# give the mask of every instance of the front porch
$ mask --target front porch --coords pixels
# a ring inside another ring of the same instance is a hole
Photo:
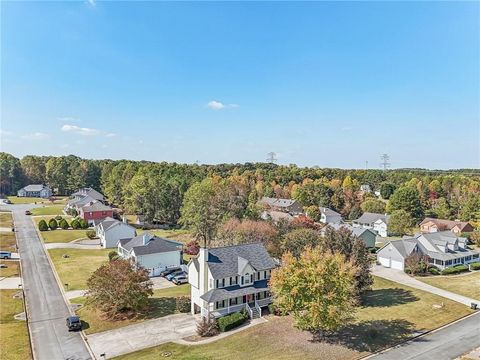
[[[211,316],[218,318],[238,311],[246,310],[251,320],[262,316],[262,309],[272,303],[272,297],[268,291],[263,291],[261,292],[253,293],[241,296],[233,296],[225,299],[209,302],[206,307],[202,307],[200,310],[202,316],[207,317]]]
[[[457,265],[464,264],[468,265],[470,263],[479,261],[480,254],[472,251],[466,250],[462,256],[455,256],[452,254],[448,254],[450,258],[448,259],[439,259],[433,258],[429,256],[428,260],[428,264],[433,265],[437,267],[442,270],[446,268],[451,267]]]

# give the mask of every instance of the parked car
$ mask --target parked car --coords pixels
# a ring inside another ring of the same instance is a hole
[[[3,201],[5,202],[3,203],[8,204],[12,204],[12,202],[8,199],[7,199]]]
[[[168,280],[171,281],[172,281],[172,279],[176,276],[180,275],[184,273],[182,270],[179,270],[175,271],[171,273],[164,277]]]
[[[172,273],[180,270],[180,268],[176,267],[174,268],[170,268],[165,270],[160,273],[160,276],[165,277],[170,274]]]
[[[0,258],[5,259],[11,259],[12,255],[12,253],[7,251],[0,251]]]
[[[9,267],[5,264],[0,264],[0,268],[7,268]]]
[[[173,278],[172,282],[177,285],[184,284],[188,282],[186,275],[181,275],[174,278]]]
[[[74,331],[81,330],[82,326],[81,322],[80,317],[76,316],[71,316],[66,319],[66,324],[69,332],[70,331]]]
[[[28,210],[26,210],[25,213],[25,215],[31,215],[32,213]]]

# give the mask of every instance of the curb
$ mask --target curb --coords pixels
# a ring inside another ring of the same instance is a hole
[[[70,306],[70,303],[67,297],[61,281],[52,260],[46,247],[40,232],[33,221],[34,225],[34,228],[42,244],[43,249],[46,255],[51,268],[65,303],[67,306],[70,315],[75,315]],[[87,336],[82,328],[81,333],[82,333],[81,337],[86,346],[87,349],[91,356],[93,360],[97,359],[94,354],[87,340]]]

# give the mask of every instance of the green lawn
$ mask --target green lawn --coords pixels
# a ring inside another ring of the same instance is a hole
[[[77,239],[86,238],[86,230],[71,230],[73,229],[66,230],[58,229],[56,230],[51,230],[40,232],[43,239],[45,243],[65,243],[70,242]]]
[[[19,262],[18,261],[14,261],[0,260],[0,264],[4,264],[8,266],[7,268],[0,268],[0,277],[16,277],[20,276]]]
[[[21,299],[14,299],[13,297],[19,290],[0,290],[0,332],[1,336],[0,357],[3,360],[24,360],[32,358],[30,351],[29,338],[27,326],[25,321],[14,320],[14,315],[23,312],[23,304]]]
[[[64,290],[81,290],[86,289],[86,282],[93,272],[108,260],[108,254],[112,249],[91,250],[75,249],[52,249],[48,251],[53,262],[56,270],[63,284],[69,284],[67,289],[66,285]],[[63,258],[64,253],[70,256],[67,258]]]
[[[11,212],[0,212],[0,227],[12,228],[13,226],[13,222]]]
[[[9,196],[8,199],[14,204],[30,204],[34,203],[41,204],[52,204],[52,203],[49,199],[30,197],[25,197]],[[55,202],[54,200],[53,204],[65,204],[68,197],[60,196],[62,197],[55,197]]]
[[[147,230],[137,229],[137,234],[141,234],[145,232],[148,232],[157,236],[160,237],[169,239],[183,243],[187,243],[194,239],[190,231],[182,229],[177,229],[167,230],[159,229]]]
[[[480,271],[477,271],[466,274],[453,276],[447,276],[417,277],[417,279],[430,285],[455,293],[465,296],[480,300]]]
[[[137,318],[112,321],[102,316],[101,312],[90,305],[87,305],[77,311],[77,314],[81,317],[82,321],[87,324],[84,328],[87,334],[109,330],[129,325],[135,323],[151,319],[157,318],[176,313],[176,297],[183,296],[190,296],[190,284],[186,284],[166,289],[155,290],[153,295],[150,299],[150,309],[144,314],[139,315]],[[86,299],[83,297],[71,299],[71,303],[81,304],[85,304]]]
[[[358,309],[355,321],[327,340],[315,338],[311,333],[294,328],[290,317],[282,317],[268,316],[269,321],[212,343],[194,346],[187,346],[170,343],[121,356],[115,359],[150,360],[161,358],[162,352],[171,352],[170,359],[199,359],[224,359],[249,360],[253,357],[260,359],[356,359],[369,353],[380,350],[412,336],[413,331],[433,329],[472,312],[468,307],[438,296],[381,279],[376,278],[373,289],[364,296],[364,305]],[[443,309],[435,309],[432,305],[444,304]]]
[[[16,244],[16,240],[15,233],[13,232],[0,232],[0,250],[15,252],[14,244],[15,245]]]
[[[31,211],[33,216],[42,215],[60,215],[64,216],[63,211],[64,205],[52,205],[50,206],[45,206],[37,208],[32,209]]]

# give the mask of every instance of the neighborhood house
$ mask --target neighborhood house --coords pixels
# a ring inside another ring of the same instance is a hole
[[[246,244],[214,248],[201,248],[197,257],[192,259],[188,265],[188,278],[191,285],[191,314],[200,313],[205,317],[211,316],[219,317],[246,309],[251,319],[261,316],[262,308],[269,305],[272,301],[268,286],[268,282],[272,269],[276,268],[276,263],[269,255],[261,243]]]
[[[352,234],[352,235],[356,236],[362,240],[367,248],[375,248],[376,239],[377,235],[373,230],[365,228],[355,227],[348,224],[343,224],[333,223],[327,225],[337,230],[343,228],[348,229]],[[325,233],[326,227],[320,229],[323,236]]]
[[[24,187],[17,191],[17,196],[20,197],[29,197],[48,198],[52,196],[52,191],[48,186],[41,184],[32,184]]]
[[[284,212],[288,213],[292,215],[297,215],[302,213],[303,209],[301,205],[295,200],[289,199],[284,199],[276,198],[264,197],[260,200],[260,204],[266,208],[271,210]]]
[[[455,221],[442,219],[430,218],[426,217],[420,224],[421,232],[436,232],[448,230],[454,232],[452,233],[459,234],[469,232],[473,232],[474,230],[473,226],[467,222]]]
[[[120,239],[132,238],[136,236],[136,229],[133,227],[122,221],[117,220],[110,217],[107,217],[102,221],[95,226],[96,234],[100,241],[102,247],[107,248],[116,248]]]
[[[390,216],[386,214],[381,214],[365,212],[361,217],[357,219],[352,222],[353,227],[358,227],[375,230],[381,237],[388,237],[388,224]]]
[[[377,252],[377,260],[381,265],[395,269],[404,270],[405,266],[405,259],[414,252],[428,257],[428,263],[434,265],[440,269],[444,269],[459,264],[466,264],[479,261],[479,253],[468,249],[467,246],[467,239],[456,235],[450,231],[445,231],[441,232],[417,234],[413,237],[389,242]]]
[[[320,207],[320,222],[327,224],[338,224],[343,222],[342,215],[337,212],[331,209],[324,207]]]
[[[98,201],[94,202],[90,202],[89,204],[82,206],[79,210],[79,216],[85,220],[89,225],[93,225],[100,220],[104,219],[108,217],[113,217],[113,209],[110,207]]]
[[[118,243],[118,252],[119,256],[125,259],[130,259],[133,264],[138,267],[142,267],[149,270],[150,276],[159,276],[161,271],[171,267],[180,267],[183,261],[182,243],[158,237],[148,233],[141,234],[132,238],[120,239]]]

